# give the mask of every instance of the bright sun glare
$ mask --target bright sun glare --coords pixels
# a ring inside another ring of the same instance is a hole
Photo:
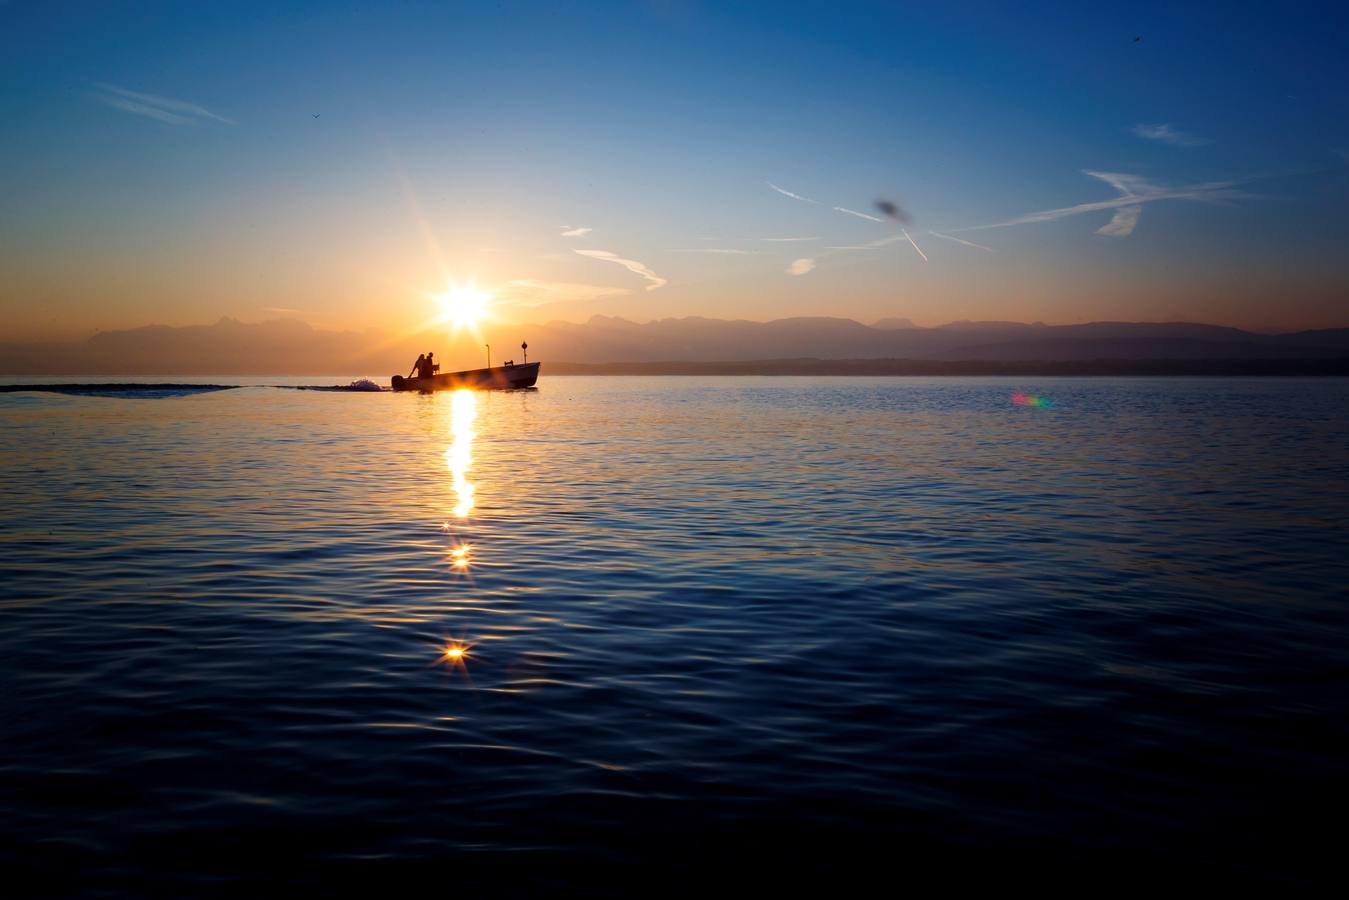
[[[438,297],[444,320],[450,323],[456,328],[475,328],[486,313],[486,307],[490,294],[471,285],[460,287],[453,287]]]

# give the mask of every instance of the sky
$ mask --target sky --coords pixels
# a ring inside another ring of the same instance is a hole
[[[1273,331],[1349,325],[1349,20],[1328,4],[1067,4],[631,3],[80,3],[0,1],[0,340],[70,339],[102,329],[294,317],[323,328],[399,332],[437,315],[437,294],[468,283],[491,293],[491,314],[514,321],[701,316],[763,320],[792,316],[901,317],[928,326],[960,319],[1071,322],[1191,320]]]

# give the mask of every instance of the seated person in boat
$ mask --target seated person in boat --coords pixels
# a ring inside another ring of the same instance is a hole
[[[434,362],[432,351],[427,353],[420,355],[414,364],[413,370],[418,378],[430,378],[439,370],[440,366]]]

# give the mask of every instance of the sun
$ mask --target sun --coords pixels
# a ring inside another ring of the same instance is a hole
[[[477,288],[471,284],[453,287],[436,297],[442,312],[442,319],[458,329],[464,328],[475,329],[480,321],[485,317],[487,304],[492,294]]]

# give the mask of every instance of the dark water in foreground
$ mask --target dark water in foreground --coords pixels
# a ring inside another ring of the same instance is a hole
[[[335,394],[252,388],[144,400],[17,393],[0,396],[0,857],[10,887],[37,876],[29,890],[176,895],[419,885],[489,896],[828,886],[851,895],[853,879],[1052,882],[1097,893],[1118,885],[1309,883],[1336,869],[1349,739],[1349,380],[653,379],[544,378],[537,392],[430,396]],[[1014,390],[1050,397],[1052,409],[1012,405]],[[462,667],[442,655],[456,639],[470,646]]]

